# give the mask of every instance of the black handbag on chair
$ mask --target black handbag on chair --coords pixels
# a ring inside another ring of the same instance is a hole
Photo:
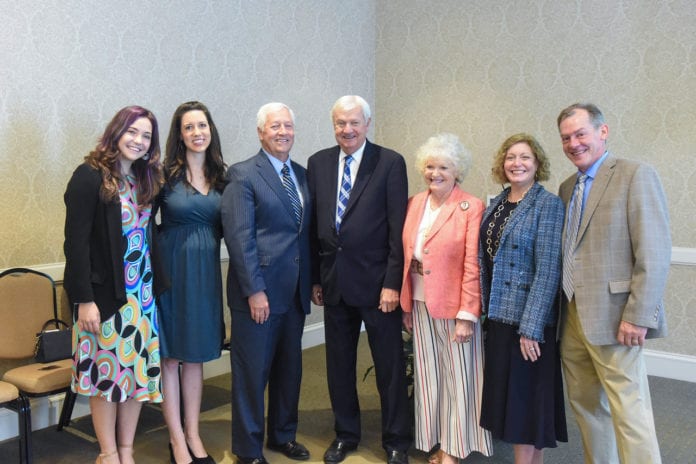
[[[60,360],[67,359],[72,357],[72,330],[65,322],[59,319],[51,319],[45,322],[40,332],[36,334],[35,357],[36,362],[43,363],[48,363]]]

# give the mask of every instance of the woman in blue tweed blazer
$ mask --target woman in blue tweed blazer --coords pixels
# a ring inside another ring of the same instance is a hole
[[[565,209],[560,198],[544,189],[538,182],[549,179],[549,162],[543,149],[533,137],[527,134],[517,134],[508,138],[497,151],[492,170],[494,179],[502,184],[510,184],[491,203],[484,213],[480,231],[479,257],[481,272],[482,307],[487,316],[486,326],[484,381],[481,418],[481,425],[492,432],[493,437],[513,444],[516,464],[542,462],[544,447],[556,447],[556,441],[567,441],[560,362],[555,326],[558,318],[558,300],[561,275],[561,237]]]

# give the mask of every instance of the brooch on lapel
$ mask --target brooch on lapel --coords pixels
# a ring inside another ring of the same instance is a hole
[[[467,201],[461,201],[459,205],[461,209],[465,211],[468,210],[469,206],[469,202]]]

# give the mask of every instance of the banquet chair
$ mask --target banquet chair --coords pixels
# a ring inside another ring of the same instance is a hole
[[[38,363],[33,360],[36,337],[47,320],[58,318],[55,285],[51,277],[41,272],[25,268],[11,268],[0,273],[0,359],[17,360],[25,364],[6,370],[1,381],[14,385],[18,391],[20,400],[18,412],[24,422],[20,429],[20,436],[24,433],[26,462],[30,463],[32,459],[31,434],[31,406],[28,398],[42,397],[65,392],[70,388],[72,360],[67,359],[49,363]]]
[[[19,391],[14,385],[6,382],[0,381],[0,407],[10,409],[16,412],[18,417],[19,453],[19,464],[28,464],[29,462],[27,443],[26,416],[27,399]]]

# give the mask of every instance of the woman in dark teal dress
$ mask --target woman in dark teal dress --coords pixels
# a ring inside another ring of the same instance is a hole
[[[64,196],[66,211],[64,252],[66,257],[64,287],[75,310],[73,332],[73,356],[74,362],[72,388],[78,394],[88,396],[93,423],[100,449],[97,464],[133,464],[133,442],[142,402],[162,402],[157,312],[155,298],[167,284],[159,263],[151,218],[151,208],[162,182],[157,122],[152,112],[138,106],[130,106],[119,111],[107,126],[99,142],[72,175]]]
[[[174,114],[166,146],[165,165],[166,182],[158,203],[161,210],[160,236],[164,264],[169,273],[172,284],[171,289],[162,295],[160,303],[161,344],[164,396],[163,411],[170,435],[170,458],[172,463],[215,463],[206,451],[199,434],[199,420],[203,378],[203,363],[220,357],[224,334],[220,256],[221,227],[220,208],[221,194],[225,184],[225,169],[218,132],[207,108],[199,102],[188,102],[179,106]],[[181,423],[180,398],[183,398],[184,424]]]

